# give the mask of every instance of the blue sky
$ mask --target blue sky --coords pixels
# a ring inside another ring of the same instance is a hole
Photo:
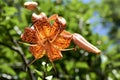
[[[104,20],[105,19],[100,16],[100,14],[97,11],[94,12],[93,16],[89,19],[89,21],[92,27],[91,29],[93,30],[93,33],[98,33],[99,35],[108,35],[109,32],[113,25],[115,25],[112,22],[106,22],[106,20]],[[104,22],[105,21],[105,22]],[[104,24],[103,24],[104,23]]]
[[[98,12],[96,10],[93,15],[89,20],[90,23],[92,27],[91,30],[93,30],[93,33],[98,33],[100,35],[108,35],[108,34],[110,30],[113,25],[113,23],[109,22],[105,22],[104,26],[103,24],[104,20],[102,17],[101,18]],[[91,2],[92,1],[94,1],[99,4],[101,1],[102,0],[82,0],[83,3],[87,4]]]
[[[90,1],[95,1],[96,3],[100,3],[102,1],[100,0],[82,0],[83,3],[87,3],[85,4],[92,2]]]

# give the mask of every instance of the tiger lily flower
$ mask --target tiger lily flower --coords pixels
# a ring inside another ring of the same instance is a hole
[[[76,33],[71,34],[71,33],[65,30],[66,24],[66,20],[62,17],[61,17],[56,14],[55,14],[48,18],[45,13],[41,12],[40,14],[33,13],[32,16],[32,20],[33,26],[31,27],[26,27],[23,34],[22,33],[21,38],[22,40],[31,44],[30,47],[30,51],[33,55],[35,58],[36,59],[42,58],[46,54],[51,62],[55,60],[61,59],[62,57],[61,51],[62,51],[71,50],[69,49],[65,49],[69,47],[71,41],[73,41],[76,45],[85,50],[89,52],[90,52],[94,53],[99,54],[101,51],[90,43],[83,37],[80,34]],[[37,5],[35,2],[27,2],[23,5],[25,5],[27,9],[32,10],[36,9]],[[53,23],[50,22],[54,21],[53,22]]]
[[[48,19],[44,12],[38,15],[34,13],[33,12],[32,18],[33,24],[34,22],[33,27],[29,28],[30,27],[26,28],[25,29],[25,30],[23,34],[21,36],[22,40],[28,42],[32,44],[34,44],[34,46],[31,45],[30,48],[30,50],[35,58],[38,59],[44,56],[45,55],[47,55],[50,61],[52,61],[62,58],[62,56],[61,51],[68,47],[70,43],[71,39],[72,41],[72,37],[71,33],[68,32],[64,30],[66,23],[65,19],[61,17],[57,16],[59,15],[54,15],[49,18]],[[52,26],[50,23],[51,19],[52,20],[54,20],[54,22]]]

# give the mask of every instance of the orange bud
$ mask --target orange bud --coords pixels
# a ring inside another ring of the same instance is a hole
[[[79,34],[75,33],[73,35],[73,39],[74,43],[80,47],[81,48],[89,52],[95,53],[99,54],[101,51],[90,43],[83,37]]]
[[[32,10],[36,9],[37,5],[38,7],[38,3],[36,2],[25,2],[24,4],[25,8],[30,9],[28,10]]]

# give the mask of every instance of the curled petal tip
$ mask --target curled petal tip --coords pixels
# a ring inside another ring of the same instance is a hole
[[[43,17],[47,17],[45,13],[43,12],[42,12],[39,14]]]
[[[62,17],[58,17],[58,21],[64,25],[66,25],[66,20]]]
[[[61,27],[65,27],[66,25],[66,20],[62,17],[58,17],[57,19],[58,25],[59,23]]]
[[[96,53],[96,54],[100,54],[101,52],[98,48],[94,46],[90,43],[83,37],[79,34],[75,33],[73,35],[73,42],[81,48],[89,52]]]
[[[35,14],[37,13],[33,13],[32,16],[32,17],[36,19],[40,19],[41,17],[42,16]]]
[[[47,17],[45,13],[43,12],[42,12],[38,15],[35,13],[32,14],[32,21],[33,23],[38,20],[48,19],[47,18]]]

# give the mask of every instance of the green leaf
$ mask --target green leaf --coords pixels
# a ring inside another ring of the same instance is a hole
[[[76,67],[80,68],[84,68],[88,69],[89,67],[87,63],[85,62],[77,62],[76,65]]]
[[[19,76],[21,80],[22,79],[25,78],[27,74],[26,72],[20,72]]]
[[[41,78],[39,76],[37,80],[44,80]]]
[[[13,7],[4,7],[5,13],[4,15],[6,16],[10,16],[15,14],[17,11],[17,9]]]
[[[0,70],[5,73],[12,75],[16,75],[16,73],[12,68],[5,64],[1,65],[0,66]]]
[[[40,76],[44,76],[42,75],[44,74],[36,69],[35,68],[35,72]]]
[[[69,72],[73,67],[74,65],[74,61],[70,60],[72,61],[67,61],[65,62],[66,66],[66,68]]]
[[[50,70],[51,72],[52,66],[48,65],[47,68],[48,73]]]
[[[120,62],[113,62],[113,66],[116,67],[120,67]]]
[[[115,57],[111,57],[112,60],[115,60],[120,59],[120,53],[117,54],[113,56]]]
[[[90,73],[91,80],[96,80],[96,74],[93,72]]]

